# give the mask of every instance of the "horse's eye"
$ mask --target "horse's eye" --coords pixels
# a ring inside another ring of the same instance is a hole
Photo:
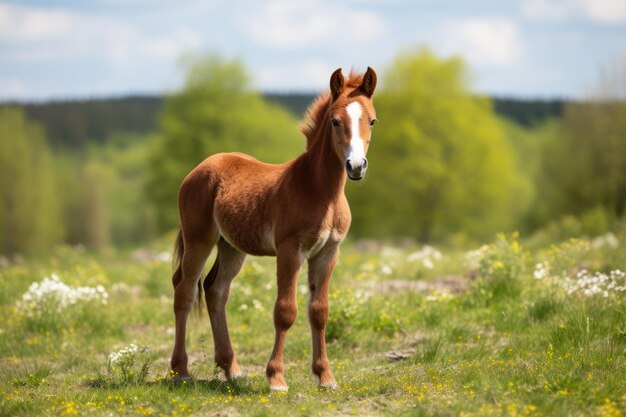
[[[338,120],[333,118],[332,120],[331,118],[331,123],[334,127],[338,127],[339,126],[339,122]]]
[[[370,122],[370,127],[373,127],[374,125],[377,121],[377,119],[372,119]]]

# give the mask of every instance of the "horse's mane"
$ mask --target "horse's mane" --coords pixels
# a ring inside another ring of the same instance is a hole
[[[303,124],[301,126],[301,130],[307,140],[307,151],[309,150],[315,139],[318,128],[321,125],[331,103],[331,95],[330,91],[326,91],[317,97],[309,107],[306,112]],[[349,76],[344,85],[344,89],[356,89],[362,84],[364,74],[357,73],[353,70],[351,70]]]

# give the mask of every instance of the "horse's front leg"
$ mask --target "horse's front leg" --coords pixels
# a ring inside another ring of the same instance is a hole
[[[338,254],[337,247],[334,246],[319,254],[313,259],[309,259],[309,268],[308,279],[310,294],[308,312],[312,335],[312,371],[319,379],[320,387],[335,389],[337,384],[332,374],[326,351],[325,331],[328,317],[328,295],[330,282],[332,273],[337,261]]]
[[[298,273],[302,263],[302,260],[297,243],[293,242],[281,244],[277,251],[277,298],[274,309],[275,339],[274,348],[266,369],[269,385],[271,390],[280,391],[287,391],[288,387],[284,379],[284,363],[283,358],[286,334],[295,321],[297,314],[297,307],[296,292]]]

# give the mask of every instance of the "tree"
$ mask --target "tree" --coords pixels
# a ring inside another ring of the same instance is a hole
[[[560,173],[553,179],[559,184],[562,191],[559,196],[558,209],[561,213],[581,214],[597,207],[602,207],[617,218],[624,218],[626,210],[626,62],[614,64],[603,72],[590,98],[586,102],[570,103],[566,106],[560,150],[565,157],[560,159],[562,163]]]
[[[305,146],[304,138],[298,131],[296,122],[287,112],[276,105],[265,102],[260,95],[251,91],[248,75],[239,61],[226,61],[214,55],[207,58],[191,61],[184,88],[166,99],[161,119],[162,139],[156,142],[152,151],[149,166],[149,178],[147,182],[147,195],[158,208],[158,224],[162,232],[178,225],[177,196],[178,188],[185,177],[194,167],[209,155],[220,152],[237,151],[247,153],[266,162],[283,162],[296,156]]]
[[[21,111],[11,108],[2,108],[0,112],[0,253],[33,252],[41,251],[60,241],[62,237],[59,203],[55,187],[55,178],[52,165],[51,155],[42,130],[39,126],[26,120]]]
[[[376,126],[369,152],[370,168],[366,182],[362,187],[350,187],[354,229],[361,235],[409,235],[424,241],[443,238],[453,233],[481,237],[511,226],[526,206],[529,186],[518,174],[513,150],[504,133],[503,127],[493,112],[491,102],[485,98],[475,98],[469,91],[465,66],[459,58],[441,60],[426,50],[399,56],[383,75],[381,88],[374,100],[380,122]]]

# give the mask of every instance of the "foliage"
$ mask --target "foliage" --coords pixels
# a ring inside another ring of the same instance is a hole
[[[284,162],[296,156],[304,147],[304,139],[298,131],[296,122],[288,113],[276,105],[265,102],[258,93],[252,92],[247,74],[239,61],[227,61],[215,56],[190,62],[184,89],[166,99],[161,119],[163,137],[154,147],[150,157],[147,189],[148,197],[158,208],[158,224],[161,231],[169,230],[178,224],[176,197],[180,184],[187,174],[206,157],[219,152],[239,151],[249,154],[265,162],[275,163]]]
[[[616,218],[622,218],[626,212],[626,102],[621,101],[605,102],[592,102],[567,106],[564,118],[562,148],[567,158],[563,158],[557,179],[562,192],[562,210],[567,213],[581,214],[600,205],[611,212]]]
[[[120,245],[129,245],[147,241],[156,236],[156,207],[150,203],[146,194],[146,183],[148,179],[148,155],[151,145],[158,139],[153,136],[138,136],[121,135],[110,139],[105,146],[92,146],[89,150],[85,170],[90,180],[98,183],[97,193],[91,192],[92,195],[85,207],[90,209],[94,224],[103,224],[101,244],[92,246],[100,247],[110,242]]]
[[[375,130],[369,154],[370,170],[366,183],[361,187],[350,187],[355,232],[361,235],[413,235],[424,241],[442,238],[452,233],[461,232],[471,236],[491,235],[497,229],[510,227],[524,209],[528,193],[527,186],[519,175],[513,150],[505,135],[501,124],[494,115],[490,100],[472,97],[467,84],[467,73],[461,60],[454,58],[446,60],[439,59],[426,50],[398,57],[384,73],[382,85],[375,98],[377,115],[381,122]]]
[[[107,305],[109,295],[101,284],[95,287],[85,286],[71,287],[60,280],[59,276],[53,273],[50,277],[44,277],[42,281],[32,283],[15,306],[15,313],[24,320],[26,327],[39,332],[57,331],[61,328],[74,326],[85,321],[86,316],[98,316],[98,306]]]
[[[481,296],[488,300],[505,296],[510,297],[519,295],[521,288],[521,279],[525,273],[527,260],[523,249],[518,240],[518,233],[507,235],[499,233],[495,242],[488,245],[483,245],[480,249],[468,252],[466,256],[470,268],[475,269],[478,277]]]
[[[107,367],[108,377],[110,378],[109,383],[116,384],[141,384],[145,382],[149,374],[150,365],[151,359],[148,355],[149,348],[145,346],[138,346],[133,342],[130,345],[108,355]]]
[[[562,122],[558,125],[552,139],[547,140],[544,145],[540,177],[537,182],[541,187],[540,191],[548,208],[544,217],[545,222],[571,215],[585,219],[586,226],[594,229],[591,234],[600,233],[599,228],[606,228],[616,219],[623,219],[626,213],[626,102],[624,98],[623,81],[626,74],[626,66],[614,66],[608,73],[603,74],[596,83],[594,95],[585,101],[566,104]]]
[[[44,134],[38,125],[26,120],[20,110],[9,108],[0,109],[0,253],[8,253],[41,251],[60,241],[62,237],[62,229],[60,223],[59,200],[56,190],[55,176],[52,167],[52,156],[48,148]]]

